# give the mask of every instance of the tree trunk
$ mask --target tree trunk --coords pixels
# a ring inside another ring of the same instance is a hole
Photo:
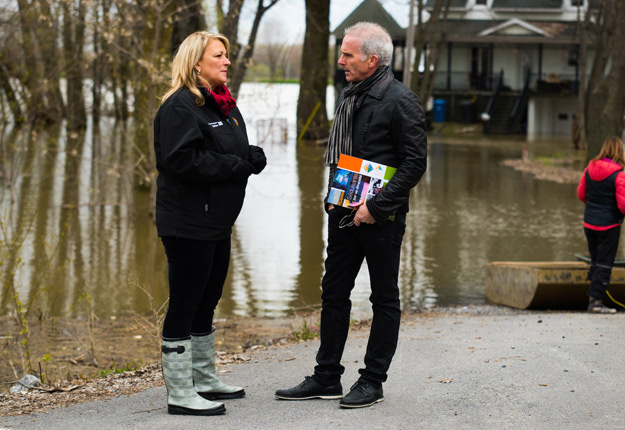
[[[19,11],[19,17],[21,28],[21,45],[24,56],[24,69],[21,79],[27,91],[26,108],[27,121],[32,122],[43,120],[47,122],[49,118],[48,104],[46,98],[45,88],[40,79],[43,75],[43,68],[41,62],[37,60],[41,58],[41,50],[35,34],[38,12],[35,6],[31,4],[26,0],[17,0]]]
[[[136,164],[136,186],[150,188],[155,186],[155,161],[152,147],[153,141],[153,119],[158,108],[158,96],[164,92],[162,86],[165,82],[166,70],[170,64],[171,26],[165,25],[175,13],[177,3],[173,1],[161,0],[146,5],[143,10],[149,24],[140,28],[139,39],[142,43],[138,49],[136,66],[134,74],[136,78],[134,90],[135,100],[134,118],[135,128],[135,147],[138,158]]]
[[[87,121],[83,91],[83,69],[84,57],[83,52],[85,25],[85,7],[83,1],[79,0],[76,4],[76,16],[72,16],[71,3],[66,0],[63,4],[63,38],[65,66],[65,73],[67,85],[67,117],[69,129],[74,131],[86,128]]]
[[[616,136],[621,137],[623,132],[623,116],[625,112],[625,86],[613,84],[625,81],[625,30],[622,23],[625,18],[625,3],[620,0],[605,0],[601,5],[596,22],[598,31],[595,47],[595,57],[591,74],[586,92],[585,111],[585,131],[588,147],[587,160],[591,159],[599,153],[605,139],[610,136]]]
[[[43,71],[41,84],[44,86],[47,100],[50,119],[54,122],[61,121],[65,114],[65,108],[60,87],[61,79],[63,70],[60,62],[57,64],[48,60],[50,58],[60,58],[60,53],[57,44],[59,37],[57,30],[58,25],[54,20],[54,16],[48,0],[38,0],[39,6],[38,7],[40,15],[38,23],[36,27],[35,33],[43,54],[37,60],[41,65]]]
[[[586,116],[586,73],[588,52],[587,47],[587,37],[591,14],[590,10],[587,12],[583,22],[581,18],[581,5],[578,5],[577,16],[577,26],[579,34],[579,44],[578,67],[579,72],[578,91],[578,105],[577,114],[573,120],[572,138],[574,149],[583,149],[587,148],[587,142],[585,130]]]
[[[175,53],[179,46],[187,36],[197,31],[205,30],[206,26],[206,22],[203,15],[202,2],[198,0],[180,0],[177,10],[172,33],[171,48],[172,55]]]
[[[305,131],[303,138],[307,140],[316,140],[327,138],[329,133],[328,119],[326,113],[326,92],[328,81],[329,62],[328,58],[329,48],[328,40],[329,36],[329,20],[330,0],[306,0],[306,28],[301,65],[300,90],[297,107],[297,133],[299,137],[312,115],[312,120]]]
[[[419,6],[418,26],[417,33],[419,40],[417,40],[417,55],[415,59],[414,68],[415,72],[411,75],[411,88],[419,97],[425,107],[432,94],[440,56],[445,38],[445,29],[451,0],[436,0],[433,7],[431,17],[424,29],[421,19],[421,14],[423,7],[423,0],[419,0]],[[422,54],[429,46],[429,52],[424,61],[425,65],[424,71],[421,76],[418,72],[418,66]]]
[[[107,15],[107,9],[99,0],[94,9],[93,25],[92,29],[93,33],[93,37],[92,42],[94,57],[91,70],[93,82],[92,93],[93,103],[91,108],[94,127],[98,127],[101,114],[101,106],[102,94],[101,90],[103,83],[105,60],[103,54],[102,46],[100,35],[100,26]]]
[[[229,69],[229,73],[230,77],[234,76],[237,66],[237,59],[239,54],[240,46],[238,42],[238,30],[241,10],[244,0],[230,0],[227,14],[224,14],[222,0],[217,0],[216,7],[218,18],[218,31],[228,38],[230,45],[230,59],[232,63]]]

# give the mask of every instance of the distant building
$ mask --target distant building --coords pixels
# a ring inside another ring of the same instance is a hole
[[[577,92],[580,79],[586,79],[592,63],[592,50],[589,50],[588,71],[579,70],[578,59],[579,46],[577,30],[578,8],[582,19],[587,9],[588,0],[451,0],[444,31],[444,39],[434,86],[433,98],[446,100],[446,120],[470,122],[480,121],[483,113],[488,113],[484,128],[484,133],[526,133],[530,135],[570,135],[574,115],[577,110]],[[385,25],[372,15],[365,17],[352,17],[364,4],[379,3],[375,0],[366,0],[345,21],[352,19],[373,21]],[[425,10],[431,12],[435,0],[426,0]],[[405,47],[405,38],[397,38],[397,46]],[[344,28],[342,23],[335,31],[336,38]],[[395,75],[401,75],[401,65]],[[425,52],[425,66],[429,56]]]

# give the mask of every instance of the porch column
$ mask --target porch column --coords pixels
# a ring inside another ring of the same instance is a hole
[[[538,49],[538,76],[537,80],[541,80],[542,78],[542,70],[543,50],[543,44],[539,44]]]
[[[448,47],[447,45],[448,50],[447,67],[447,91],[451,90],[451,76],[452,56],[452,42],[448,42]]]

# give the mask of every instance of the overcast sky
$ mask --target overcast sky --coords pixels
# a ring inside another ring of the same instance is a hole
[[[262,18],[259,38],[260,42],[269,42],[287,39],[291,43],[303,42],[305,27],[305,0],[281,0],[267,12]],[[330,31],[334,30],[361,2],[361,0],[330,0]],[[408,26],[408,8],[409,0],[378,0],[400,25],[404,28]],[[247,1],[242,14],[242,20],[247,23],[246,28],[251,27],[256,8],[256,2]],[[248,39],[246,34],[244,40]]]

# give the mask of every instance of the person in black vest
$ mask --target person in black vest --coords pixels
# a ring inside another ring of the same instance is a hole
[[[222,35],[202,31],[191,34],[182,42],[173,59],[171,86],[163,97],[154,122],[154,147],[157,167],[156,226],[167,256],[169,277],[169,304],[162,331],[162,356],[163,374],[168,393],[168,413],[173,414],[212,415],[225,413],[224,404],[212,400],[244,397],[245,393],[242,387],[227,385],[218,379],[215,369],[215,337],[212,325],[214,311],[221,296],[229,265],[232,227],[242,208],[248,176],[261,172],[267,163],[262,149],[249,144],[244,120],[226,86],[229,58],[229,41]]]
[[[341,408],[357,408],[370,406],[383,400],[382,384],[387,380],[387,373],[397,346],[401,315],[398,281],[400,254],[411,190],[416,186],[426,169],[427,145],[424,111],[416,94],[394,78],[390,65],[393,49],[392,41],[387,31],[378,24],[363,22],[346,29],[338,64],[343,67],[348,85],[340,95],[329,139],[325,162],[330,168],[329,184],[332,180],[341,153],[397,168],[396,173],[378,193],[354,210],[326,203],[325,208],[328,214],[328,242],[324,276],[322,282],[322,304],[320,328],[321,345],[317,354],[314,374],[293,388],[277,390],[275,396],[281,400],[340,399]],[[350,325],[351,293],[358,273],[366,258],[369,273],[373,316],[363,368],[359,370],[360,377],[344,398],[340,381],[344,369],[341,360]]]
[[[618,247],[622,220],[625,213],[625,174],[622,170],[625,166],[625,159],[622,141],[616,137],[609,137],[604,142],[600,152],[587,166],[580,180],[577,190],[578,198],[585,203],[584,219],[583,223],[591,260],[588,276],[590,283],[588,292],[589,298],[588,312],[596,313],[615,313],[616,309],[605,306],[603,302],[605,297]]]

